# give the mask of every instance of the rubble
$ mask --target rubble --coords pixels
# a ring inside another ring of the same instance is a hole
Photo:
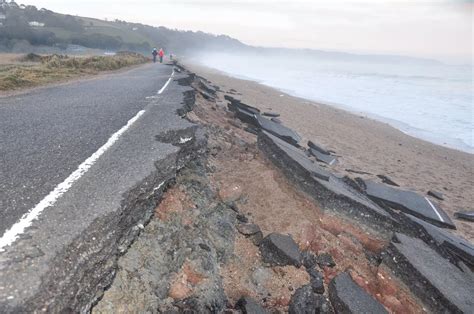
[[[388,313],[388,311],[376,300],[353,281],[349,274],[344,272],[336,276],[329,284],[329,297],[334,308],[337,313],[367,313],[365,314],[374,313],[372,314]]]
[[[324,296],[318,295],[314,293],[310,285],[306,285],[297,289],[293,295],[290,302],[288,312],[291,314],[299,314],[328,313],[332,313],[332,310],[328,302]]]
[[[301,253],[297,245],[294,241],[292,237],[288,235],[284,235],[276,233],[272,233],[265,237],[259,247],[264,262],[269,264],[273,266],[278,265],[278,266],[293,265],[297,267],[301,267]]]

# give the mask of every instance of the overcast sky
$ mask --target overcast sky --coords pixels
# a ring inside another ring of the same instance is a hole
[[[396,54],[434,58],[446,60],[472,61],[473,38],[473,0],[284,0],[132,0],[80,0],[76,1],[54,0],[17,0],[18,3],[31,4],[40,8],[44,7],[58,12],[98,18],[118,19],[158,26],[190,30],[200,30],[217,34],[227,34],[249,44],[263,46],[322,49],[364,53]]]

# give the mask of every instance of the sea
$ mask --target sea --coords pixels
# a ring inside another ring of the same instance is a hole
[[[198,58],[199,62],[208,67],[214,68],[232,76],[256,81],[261,84],[273,87],[291,95],[334,106],[388,123],[406,134],[440,145],[474,154],[473,69],[472,65],[452,65],[430,60],[398,57],[368,56],[345,54],[317,53],[300,55],[276,54],[272,53],[268,54],[207,53],[205,58]]]

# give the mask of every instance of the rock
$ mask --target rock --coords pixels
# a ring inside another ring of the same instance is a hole
[[[384,183],[390,185],[399,187],[399,185],[388,177],[384,175],[377,175],[377,177],[379,177],[382,181]]]
[[[325,267],[325,266],[329,267],[333,267],[337,264],[334,261],[333,257],[330,254],[326,253],[322,253],[317,256],[317,262],[320,267]]]
[[[396,233],[394,240],[390,244],[386,251],[384,261],[394,272],[411,290],[416,295],[429,307],[432,312],[443,313],[471,313],[474,306],[474,277],[468,273],[462,271],[437,253],[421,240],[416,238],[412,238],[402,234]]]
[[[233,186],[224,187],[219,190],[219,195],[222,201],[226,203],[231,203],[236,201],[241,198],[242,194],[242,187],[238,185],[231,185]]]
[[[248,223],[249,220],[248,219],[244,214],[239,213],[236,217],[238,221],[240,221],[242,223]]]
[[[258,225],[250,223],[241,223],[236,225],[237,229],[241,234],[248,236],[253,235],[261,231]]]
[[[295,242],[291,236],[276,233],[272,233],[265,237],[259,247],[264,262],[269,264],[273,266],[280,266],[293,265],[297,267],[301,267],[301,253],[298,246]]]
[[[282,124],[282,121],[280,119],[273,117],[275,118],[271,118],[270,120],[276,123],[281,124]]]
[[[325,290],[323,276],[319,271],[314,268],[312,268],[307,270],[308,273],[310,277],[310,284],[314,292],[318,294],[323,294]]]
[[[309,153],[315,157],[318,161],[325,163],[329,165],[333,165],[337,162],[337,158],[333,156],[328,154],[324,154],[312,148],[310,148],[309,151]]]
[[[253,272],[251,276],[252,283],[256,285],[257,286],[264,286],[272,277],[272,270],[264,267],[258,267]]]
[[[275,117],[275,118],[280,116],[280,114],[271,112],[264,112],[262,115],[269,117]]]
[[[253,244],[257,246],[259,246],[263,240],[263,233],[260,231],[250,236],[250,238]]]
[[[330,155],[330,152],[319,145],[318,145],[311,141],[308,141],[308,147],[321,153],[326,155]]]
[[[305,285],[304,287],[298,288],[292,296],[290,302],[288,310],[290,314],[302,314],[327,313],[331,313],[332,310],[328,302],[325,297],[320,295],[316,295],[313,291],[310,285]]]
[[[474,222],[474,211],[464,211],[462,212],[457,212],[454,214],[455,218],[469,221]]]
[[[307,270],[311,269],[315,267],[317,263],[317,256],[313,253],[311,251],[305,250],[307,251],[302,252],[302,262],[305,267]]]
[[[389,312],[375,299],[353,281],[349,274],[344,272],[332,279],[329,285],[329,297],[334,308],[337,313],[363,313],[367,314],[372,313],[374,314],[387,313]]]
[[[265,314],[266,312],[263,307],[259,304],[253,299],[249,297],[245,296],[246,297],[241,297],[237,303],[236,302],[235,308],[239,310],[244,314]]]
[[[432,190],[429,190],[427,193],[428,195],[438,199],[440,200],[444,200],[444,197],[442,193]]]
[[[414,192],[393,188],[383,184],[367,180],[364,180],[367,195],[372,199],[382,205],[386,205],[410,214],[442,227],[457,229],[449,217],[440,206],[430,200],[426,197],[423,197]]]

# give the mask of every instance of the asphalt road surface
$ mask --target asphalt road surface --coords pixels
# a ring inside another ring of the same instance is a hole
[[[172,71],[171,66],[147,66],[122,73],[56,87],[41,89],[22,95],[0,99],[0,236],[75,170],[79,164],[94,153],[111,135],[122,127],[148,103],[147,96],[154,95],[167,81]]]
[[[37,89],[14,96],[0,98],[0,313],[10,313],[43,311],[50,312],[88,312],[96,299],[112,280],[118,258],[139,234],[141,228],[150,218],[167,185],[172,182],[178,168],[185,159],[200,150],[196,126],[178,116],[182,109],[193,104],[193,89],[187,85],[193,77],[175,70],[173,66],[158,64],[149,64],[134,69],[61,85]],[[181,146],[158,140],[160,134],[171,134],[178,144],[182,138],[191,139]]]

